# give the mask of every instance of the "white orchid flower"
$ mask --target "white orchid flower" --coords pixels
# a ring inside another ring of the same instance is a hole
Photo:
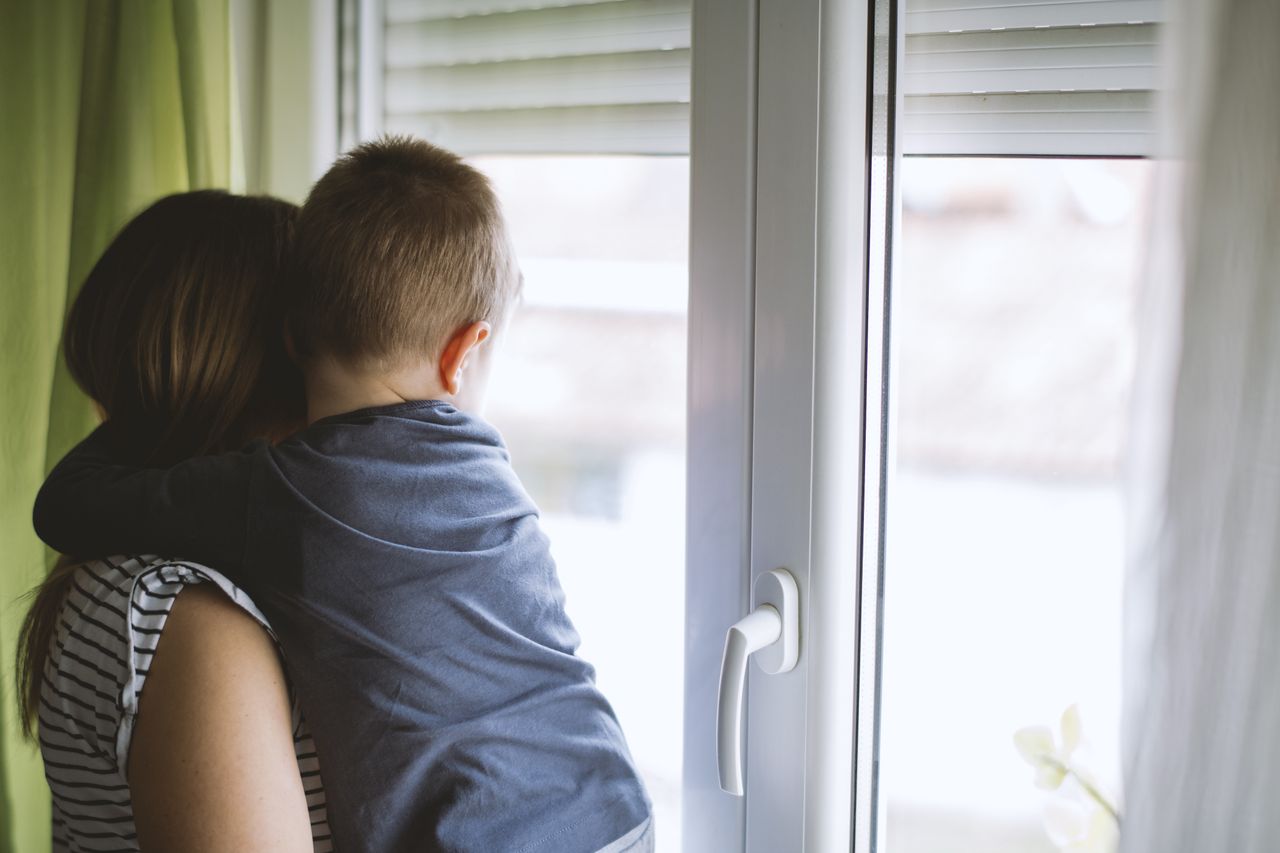
[[[1104,807],[1096,805],[1090,809],[1083,833],[1070,843],[1061,846],[1062,853],[1113,853],[1117,849],[1119,838],[1119,830],[1115,819]]]
[[[1046,804],[1044,818],[1046,834],[1063,853],[1113,853],[1118,839],[1119,816],[1118,812],[1087,772],[1073,763],[1073,756],[1082,743],[1082,725],[1077,705],[1072,705],[1063,712],[1056,735],[1047,726],[1033,726],[1018,730],[1014,736],[1014,744],[1021,757],[1036,770],[1035,785],[1049,791],[1064,790],[1064,794]],[[1069,776],[1079,784],[1068,791],[1062,788]],[[1073,793],[1076,797],[1082,792],[1088,800],[1070,799]]]
[[[1051,842],[1060,849],[1064,849],[1087,838],[1090,826],[1091,811],[1087,805],[1079,801],[1060,798],[1054,798],[1045,803],[1043,815],[1044,829]]]
[[[1077,705],[1072,705],[1063,712],[1060,722],[1058,739],[1047,726],[1034,726],[1021,729],[1014,734],[1014,744],[1019,753],[1036,771],[1035,784],[1046,790],[1057,790],[1071,771],[1071,756],[1080,745],[1082,729]]]

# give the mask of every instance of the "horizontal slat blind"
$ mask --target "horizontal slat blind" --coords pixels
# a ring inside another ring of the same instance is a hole
[[[1153,152],[1152,100],[1156,82],[1157,39],[1162,0],[906,0],[906,48],[902,71],[904,102],[902,150],[908,154],[1143,156]]]
[[[383,74],[383,127],[387,132],[416,134],[466,153],[615,153],[682,154],[688,152],[688,121],[691,0],[383,0],[385,28],[378,72]],[[1153,150],[1153,93],[1156,83],[1156,49],[1164,0],[904,0],[905,51],[900,82],[904,97],[902,148],[906,154],[1144,156]]]
[[[1163,0],[916,0],[907,0],[906,23],[908,33],[931,33],[982,30],[1023,29],[1161,21]]]
[[[390,24],[450,18],[464,18],[518,11],[539,10],[587,5],[597,5],[604,2],[619,2],[619,0],[388,0],[387,5],[387,19]]]
[[[390,133],[413,133],[463,153],[614,153],[687,154],[690,77],[690,0],[392,0],[386,5],[384,130]]]

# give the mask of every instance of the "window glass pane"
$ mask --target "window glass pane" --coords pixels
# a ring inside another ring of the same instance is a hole
[[[472,161],[492,178],[504,204],[525,276],[525,299],[502,343],[490,390],[487,415],[504,434],[517,471],[540,508],[567,598],[567,608],[582,637],[581,655],[596,666],[599,685],[613,704],[655,804],[659,851],[678,851],[682,736],[684,582],[684,457],[687,261],[688,159],[681,157],[527,157],[476,158]]]
[[[903,221],[891,320],[896,359],[890,381],[896,408],[887,496],[880,792],[888,814],[884,841],[890,853],[1033,853],[1057,850],[1043,822],[1046,808],[1065,815],[1096,807],[1080,785],[1070,779],[1054,793],[1035,787],[1033,768],[1014,749],[1014,733],[1037,724],[1055,729],[1065,708],[1078,706],[1085,743],[1068,756],[1113,803],[1119,794],[1120,644],[1123,551],[1120,478],[1134,354],[1134,314],[1143,245],[1144,198],[1151,165],[1144,161],[907,158],[901,166]]]

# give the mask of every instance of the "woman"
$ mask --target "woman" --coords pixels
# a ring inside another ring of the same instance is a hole
[[[54,850],[329,851],[324,795],[313,745],[290,694],[278,652],[264,619],[242,592],[213,569],[155,556],[122,556],[85,560],[64,556],[36,593],[19,642],[18,677],[27,734],[37,728],[53,800]],[[232,450],[256,438],[280,438],[303,424],[302,387],[281,345],[280,296],[296,207],[281,201],[206,191],[169,196],[142,212],[121,231],[88,276],[69,313],[64,339],[66,360],[73,378],[128,440],[120,453],[148,464],[167,465],[192,455]]]

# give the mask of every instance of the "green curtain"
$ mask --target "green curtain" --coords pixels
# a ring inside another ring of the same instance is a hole
[[[20,597],[41,580],[49,557],[31,531],[30,512],[33,496],[49,466],[92,427],[92,410],[68,377],[57,355],[61,323],[73,293],[115,232],[135,213],[161,195],[188,189],[231,186],[238,171],[238,143],[234,136],[229,0],[0,0],[0,256],[0,484],[0,794],[0,853],[38,853],[50,848],[49,796],[37,751],[20,737],[13,679],[15,640],[26,603]]]

